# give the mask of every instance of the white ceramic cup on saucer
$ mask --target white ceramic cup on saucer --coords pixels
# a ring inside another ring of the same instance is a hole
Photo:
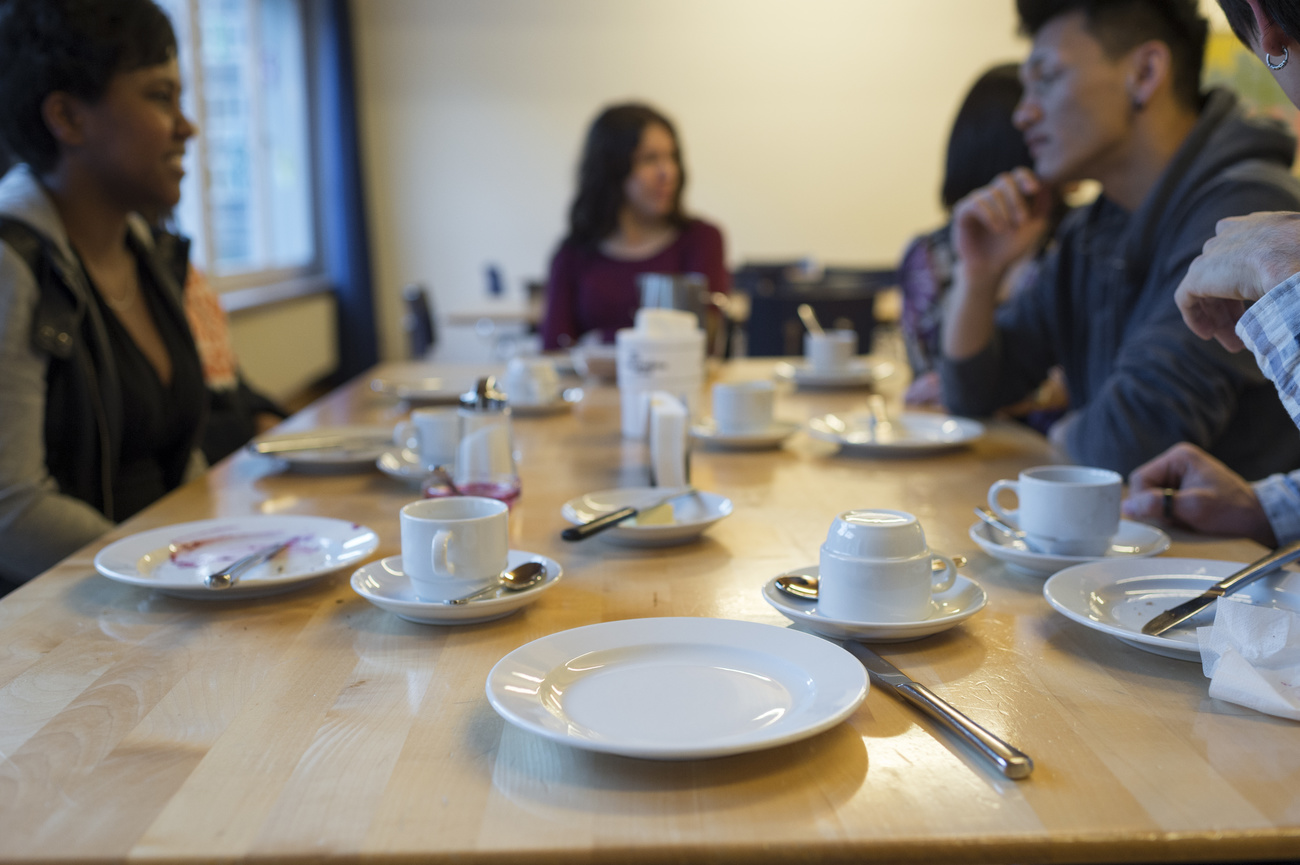
[[[952,560],[929,550],[920,523],[914,515],[900,511],[877,509],[844,511],[836,517],[820,550],[818,599],[817,606],[819,614],[838,621],[882,623],[918,622],[930,617],[932,594],[950,589],[958,575]],[[934,558],[944,561],[945,569],[937,574],[931,565]]]
[[[712,388],[712,406],[713,416],[718,432],[727,435],[734,435],[766,431],[773,424],[775,388],[771,381],[746,381],[741,382],[725,382],[714,384]]]
[[[548,405],[559,399],[561,391],[558,371],[552,358],[538,357],[515,357],[510,360],[502,383],[510,404],[535,406]]]
[[[839,330],[829,330],[819,334],[809,332],[804,334],[804,352],[806,361],[812,370],[819,373],[832,373],[843,372],[857,354],[857,335],[854,330]]]
[[[460,424],[457,408],[429,408],[412,410],[409,420],[396,424],[393,439],[395,444],[416,453],[424,466],[431,468],[438,465],[449,465],[454,463],[460,436]]]
[[[417,596],[422,601],[437,602],[465,596],[491,585],[506,568],[509,550],[508,533],[508,507],[504,502],[488,498],[466,496],[419,500],[405,505],[400,512],[402,570],[410,580]]]
[[[1031,547],[1050,555],[1103,556],[1120,526],[1122,476],[1112,470],[1079,466],[1038,466],[1021,472],[1017,480],[999,479],[989,489],[988,506],[1003,519],[1027,534]],[[1018,508],[1008,510],[999,504],[999,494],[1010,489],[1018,497]]]

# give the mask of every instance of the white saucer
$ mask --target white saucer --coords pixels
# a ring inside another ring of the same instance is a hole
[[[393,556],[369,564],[357,570],[351,577],[351,587],[367,601],[408,621],[424,624],[468,624],[484,622],[504,617],[531,603],[561,579],[562,569],[558,563],[542,555],[510,549],[506,566],[513,569],[526,562],[535,561],[545,566],[545,576],[542,582],[531,588],[515,592],[498,589],[496,594],[457,605],[421,601],[417,598],[409,580],[402,572],[402,556]]]
[[[471,376],[464,376],[456,378],[410,374],[385,377],[377,377],[371,381],[371,389],[376,392],[394,397],[414,406],[423,405],[458,405],[461,394],[475,387],[475,379]]]
[[[430,470],[420,461],[416,452],[410,449],[391,445],[375,462],[380,471],[389,476],[397,479],[414,482],[421,482],[429,476]]]
[[[875,423],[870,411],[845,414],[829,414],[811,419],[808,424],[809,434],[818,439],[840,445],[845,452],[880,456],[924,454],[961,447],[982,437],[985,430],[983,425],[971,419],[926,412],[905,412],[891,417],[887,429]]]
[[[95,556],[94,565],[101,574],[115,581],[154,590],[169,596],[209,600],[243,599],[294,590],[331,572],[365,559],[378,547],[378,538],[372,530],[347,521],[313,516],[261,515],[199,521],[162,527],[132,535],[108,545]],[[203,579],[257,550],[292,539],[291,546],[262,565],[254,567],[227,589],[213,590],[204,585]]]
[[[1013,570],[1033,576],[1048,576],[1061,570],[1075,565],[1107,559],[1145,558],[1165,552],[1171,544],[1169,536],[1159,529],[1135,521],[1121,520],[1120,527],[1104,557],[1068,556],[1033,552],[1021,542],[1003,535],[979,520],[970,527],[969,535],[986,553],[1005,562]]]
[[[297,471],[347,471],[372,469],[380,455],[392,445],[392,428],[377,426],[339,426],[259,436],[247,445],[249,452],[264,458],[281,460]],[[294,443],[313,439],[330,440],[351,440],[348,447],[322,447],[318,449],[290,451],[279,453],[260,454],[255,449],[256,445],[264,443]]]
[[[914,640],[946,630],[964,621],[983,609],[987,601],[987,595],[980,585],[958,573],[952,587],[932,596],[930,615],[924,619],[911,622],[889,623],[856,622],[829,618],[819,613],[816,600],[802,600],[780,591],[776,586],[776,578],[769,580],[763,587],[763,596],[768,603],[788,618],[826,636],[870,642],[900,642]],[[779,576],[798,575],[817,578],[820,566],[813,564],[786,572]]]
[[[675,516],[672,524],[640,526],[635,524],[635,518],[600,532],[596,537],[617,545],[636,547],[652,547],[676,545],[694,540],[716,522],[731,514],[733,506],[729,499],[714,493],[702,492],[693,495],[686,495],[669,502]],[[588,494],[566,502],[562,507],[562,516],[572,524],[581,524],[622,508],[652,502],[671,490],[655,487],[637,487],[607,490]]]
[[[713,419],[708,418],[691,428],[691,435],[698,442],[723,449],[738,450],[757,450],[778,448],[790,436],[799,430],[800,424],[787,421],[774,421],[766,428],[754,431],[724,433],[718,430],[716,423]]]
[[[504,657],[490,672],[485,688],[492,707],[510,723],[550,740],[582,749],[659,760],[711,758],[769,748],[808,738],[840,723],[855,711],[867,694],[868,680],[862,664],[844,649],[819,637],[772,625],[724,619],[667,617],[606,622],[555,633],[522,646]]]
[[[869,387],[893,374],[895,367],[892,361],[873,361],[859,358],[850,361],[843,369],[830,371],[814,370],[803,361],[777,363],[774,373],[777,378],[794,382],[798,387],[818,389],[851,388]]]
[[[1153,617],[1204,592],[1214,583],[1245,567],[1245,563],[1202,559],[1164,558],[1116,560],[1104,559],[1064,569],[1044,583],[1043,594],[1051,607],[1084,626],[1109,634],[1134,647],[1168,657],[1197,662],[1201,661],[1196,628],[1213,624],[1215,604],[1160,636],[1143,635],[1140,628]],[[1287,572],[1264,578],[1215,603],[1242,602],[1300,612],[1300,574]]]

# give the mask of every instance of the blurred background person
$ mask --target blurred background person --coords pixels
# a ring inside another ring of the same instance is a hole
[[[545,351],[566,348],[588,333],[597,333],[603,342],[612,342],[618,329],[632,326],[634,314],[641,304],[637,276],[642,273],[701,274],[707,279],[709,292],[729,292],[730,285],[722,233],[716,226],[685,214],[682,201],[686,177],[679,141],[673,125],[664,115],[647,105],[632,103],[608,107],[596,118],[588,132],[580,164],[578,190],[569,212],[569,231],[551,261],[541,331]]]
[[[205,469],[199,450],[206,399],[201,366],[174,276],[184,265],[164,260],[142,213],[168,212],[179,200],[186,144],[196,130],[180,108],[181,85],[174,32],[167,17],[151,0],[0,0],[0,140],[20,162],[0,182],[0,218],[5,224],[0,253],[0,495],[0,579],[14,584],[31,578]]]

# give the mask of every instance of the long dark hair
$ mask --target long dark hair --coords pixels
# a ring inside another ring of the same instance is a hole
[[[594,246],[613,234],[618,226],[618,216],[625,202],[623,186],[632,169],[632,158],[646,127],[657,124],[666,128],[677,146],[679,177],[678,188],[668,220],[680,227],[687,221],[681,205],[686,176],[680,145],[674,126],[663,114],[645,104],[628,103],[607,107],[594,120],[587,134],[580,165],[578,190],[570,209],[567,242],[585,246]]]
[[[988,184],[1000,174],[1021,166],[1033,166],[1033,160],[1021,133],[1012,123],[1012,115],[1024,91],[1016,64],[1005,64],[990,68],[975,82],[962,104],[954,121],[947,149],[946,166],[941,196],[945,208],[950,210],[967,194]]]

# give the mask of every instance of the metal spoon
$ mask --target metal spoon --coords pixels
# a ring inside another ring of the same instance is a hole
[[[806,600],[817,600],[819,578],[802,574],[785,574],[776,579],[775,584],[778,590],[795,597]],[[967,563],[966,556],[956,555],[951,558],[956,568],[964,567]],[[942,570],[946,567],[942,561],[935,558],[932,562],[932,570],[937,572]]]
[[[444,486],[451,491],[452,495],[457,496],[461,496],[465,494],[458,488],[452,478],[451,473],[448,467],[444,465],[440,465],[434,467],[430,474],[430,478],[438,485]]]
[[[797,308],[797,312],[800,318],[809,332],[816,335],[823,335],[824,331],[817,319],[814,311],[808,303],[802,303]]]
[[[1030,542],[1026,533],[1013,527],[1004,521],[990,508],[986,506],[978,506],[973,510],[979,518],[996,531],[1013,541],[1013,548],[1015,543],[1022,544],[1025,549],[1031,552],[1040,553],[1044,552]]]
[[[531,561],[522,564],[513,569],[504,571],[500,574],[497,582],[471,594],[460,598],[445,600],[440,602],[449,605],[460,605],[485,595],[495,592],[499,587],[511,592],[515,592],[527,589],[542,581],[545,576],[545,567],[541,562]]]

